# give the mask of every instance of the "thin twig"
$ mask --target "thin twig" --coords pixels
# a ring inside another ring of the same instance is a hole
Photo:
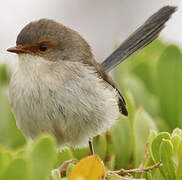
[[[107,176],[114,176],[118,178],[118,179],[125,180],[132,180],[129,176],[129,178],[121,176],[111,171],[109,172],[107,172]]]
[[[144,157],[144,158],[139,166],[139,169],[143,168],[146,160],[147,160],[147,159],[149,155],[149,143],[147,143],[145,148]]]
[[[114,171],[108,171],[109,175],[110,173],[113,174],[111,173],[117,174],[122,176],[127,175],[133,174],[146,172],[156,168],[158,168],[162,166],[162,162],[159,162],[153,165],[148,167],[142,168],[128,169],[129,170],[122,169]]]
[[[114,173],[111,171],[112,172],[108,172],[107,175],[108,176],[114,176],[118,178],[118,179],[125,180],[146,180],[144,179],[137,179],[130,177],[124,177]]]

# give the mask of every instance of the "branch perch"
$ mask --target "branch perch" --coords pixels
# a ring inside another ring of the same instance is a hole
[[[115,175],[119,176],[118,175],[122,176],[129,175],[139,173],[143,173],[149,171],[153,169],[158,168],[162,166],[162,162],[161,161],[153,165],[148,167],[142,168],[128,169],[129,170],[122,169],[114,171],[107,171],[106,175]],[[121,178],[122,179],[124,177],[121,177]]]

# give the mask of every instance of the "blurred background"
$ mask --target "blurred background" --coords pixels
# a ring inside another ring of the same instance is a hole
[[[77,31],[88,41],[92,48],[96,59],[101,62],[112,53],[112,51],[152,14],[165,5],[173,5],[178,6],[178,10],[172,17],[158,39],[152,43],[146,48],[129,59],[117,67],[113,73],[113,75],[127,102],[129,113],[129,118],[120,117],[116,125],[106,134],[95,138],[95,141],[99,147],[104,144],[99,152],[96,150],[109,167],[108,157],[114,157],[114,164],[111,168],[132,167],[137,167],[143,158],[148,135],[152,131],[159,132],[164,131],[171,132],[177,127],[182,128],[182,53],[181,49],[182,45],[182,0],[155,0],[151,1],[143,0],[79,0],[75,1],[67,0],[56,0],[52,1],[48,0],[33,0],[29,1],[21,0],[7,0],[1,2],[0,9],[0,75],[0,145],[13,149],[18,149],[24,145],[26,141],[20,130],[16,126],[15,120],[11,111],[8,96],[8,86],[12,70],[16,61],[16,56],[6,52],[6,49],[15,45],[17,35],[24,26],[31,21],[41,18],[49,18],[54,19],[72,28]],[[88,149],[74,152],[73,155],[80,158],[89,153]]]
[[[29,1],[19,0],[13,1],[7,0],[1,2],[0,11],[0,20],[1,24],[0,33],[0,54],[8,54],[5,52],[8,47],[15,45],[17,35],[24,26],[31,21],[41,18],[49,18],[54,19],[76,30],[88,41],[92,48],[96,57],[99,61],[103,61],[113,50],[116,44],[122,41],[140,25],[153,13],[163,6],[166,5],[176,5],[179,7],[178,12],[174,15],[173,20],[169,22],[167,27],[163,32],[161,36],[166,40],[170,40],[170,42],[175,42],[181,45],[182,43],[182,24],[181,20],[182,12],[182,0],[152,0],[154,1],[139,0],[135,1],[131,0],[99,0],[101,1],[93,0],[79,0],[75,1],[69,0],[56,0],[52,1],[46,0],[33,0]],[[0,57],[0,62],[4,61],[4,57]]]

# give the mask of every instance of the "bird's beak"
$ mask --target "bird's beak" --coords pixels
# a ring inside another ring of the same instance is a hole
[[[7,49],[8,52],[19,54],[24,53],[28,53],[28,52],[23,46],[19,45],[18,46],[12,47]]]

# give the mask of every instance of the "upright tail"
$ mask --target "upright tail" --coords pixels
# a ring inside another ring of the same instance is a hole
[[[145,23],[141,26],[123,42],[107,59],[101,64],[104,71],[108,72],[110,71],[119,64],[127,58],[132,55],[136,52],[142,49],[156,39],[161,31],[165,26],[165,24],[176,10],[178,8],[171,6],[165,6],[158,11],[145,21]]]

